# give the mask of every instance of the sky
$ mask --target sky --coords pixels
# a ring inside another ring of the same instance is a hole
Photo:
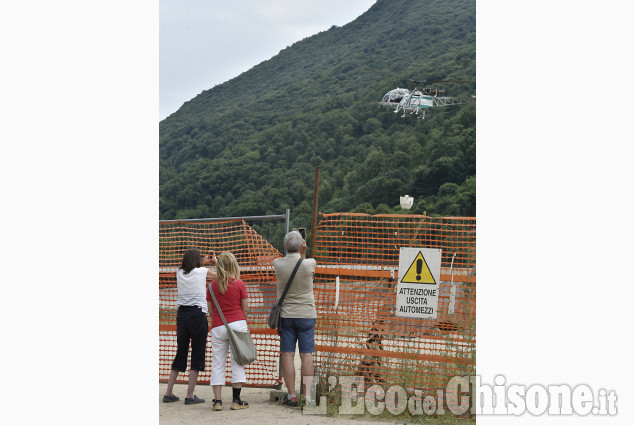
[[[271,58],[287,47],[298,41],[328,29],[333,25],[342,26],[356,19],[374,4],[374,0],[173,0],[159,0],[160,24],[159,69],[160,91],[160,120],[177,111],[183,104],[203,91],[228,81],[262,62]]]

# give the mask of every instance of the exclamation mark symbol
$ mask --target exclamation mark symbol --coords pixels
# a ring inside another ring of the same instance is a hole
[[[416,262],[416,272],[417,274],[416,279],[417,281],[421,280],[421,276],[423,261],[422,259],[417,259]]]

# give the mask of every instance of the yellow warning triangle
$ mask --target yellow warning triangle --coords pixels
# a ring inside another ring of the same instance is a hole
[[[430,271],[430,270],[423,256],[421,250],[401,280],[401,283],[411,283],[432,284],[436,284],[436,282]]]

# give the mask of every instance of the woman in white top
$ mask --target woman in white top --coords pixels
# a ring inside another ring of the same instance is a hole
[[[190,341],[192,345],[190,370],[185,404],[195,404],[202,403],[206,400],[194,396],[194,391],[199,371],[203,371],[205,364],[205,353],[208,330],[206,291],[206,280],[216,279],[216,272],[201,265],[210,263],[209,258],[205,257],[202,262],[200,252],[196,249],[188,249],[183,255],[182,265],[177,271],[176,275],[178,295],[177,299],[178,309],[176,322],[177,326],[177,353],[172,364],[166,392],[162,402],[173,402],[180,399],[171,392],[179,372],[185,372]]]

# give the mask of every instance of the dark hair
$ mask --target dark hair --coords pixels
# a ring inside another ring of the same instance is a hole
[[[186,275],[193,269],[201,266],[201,256],[199,250],[195,249],[189,249],[184,252],[183,257],[181,268]]]

